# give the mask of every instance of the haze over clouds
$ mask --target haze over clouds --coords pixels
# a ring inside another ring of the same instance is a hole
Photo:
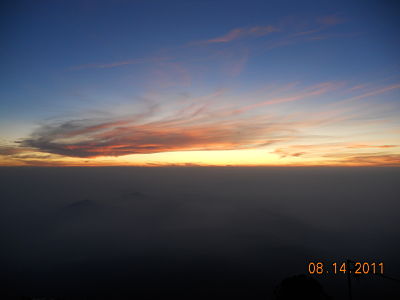
[[[159,293],[164,297],[173,293],[185,298],[201,297],[218,298],[224,296],[252,299],[273,299],[274,288],[283,279],[293,275],[307,273],[308,261],[340,262],[348,258],[360,260],[384,262],[386,275],[399,279],[398,198],[399,188],[396,179],[400,176],[398,168],[259,168],[233,167],[141,168],[102,167],[94,168],[0,168],[1,191],[0,216],[1,229],[0,274],[7,291],[20,295],[87,297],[119,297],[144,293],[149,296]],[[363,299],[397,299],[399,292],[398,283],[375,275],[366,275],[353,280],[354,294]],[[347,295],[346,275],[315,276],[328,294],[336,299],[345,299]]]

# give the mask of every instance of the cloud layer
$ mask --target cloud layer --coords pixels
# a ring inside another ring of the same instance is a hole
[[[305,121],[304,118],[284,116],[262,110],[270,106],[290,102],[311,99],[334,90],[336,85],[330,82],[288,92],[284,95],[279,97],[273,92],[268,96],[260,97],[259,101],[252,104],[235,106],[227,103],[223,104],[219,98],[224,92],[218,92],[205,97],[191,100],[185,103],[172,103],[155,105],[138,114],[124,117],[116,117],[111,120],[97,120],[93,119],[73,120],[43,125],[29,137],[20,141],[23,147],[33,148],[42,152],[56,154],[65,156],[87,158],[101,156],[120,156],[130,154],[136,154],[178,151],[205,150],[225,150],[254,149],[301,135],[301,129],[313,125],[316,120],[312,119]]]
[[[211,112],[205,108],[191,107],[188,111],[184,111],[182,115],[177,115],[154,121],[137,120],[133,117],[129,119],[109,122],[102,122],[93,125],[93,120],[71,121],[43,126],[29,138],[22,141],[23,146],[37,149],[44,152],[74,157],[119,156],[123,155],[177,151],[204,150],[225,150],[254,148],[267,145],[292,135],[294,131],[288,124],[282,123],[271,117],[239,117],[231,112],[225,111],[213,112],[225,116],[221,119],[214,119]]]
[[[246,105],[236,103],[221,91],[198,98],[154,104],[134,115],[116,116],[105,119],[71,119],[67,121],[49,123],[38,128],[31,136],[20,141],[21,146],[18,151],[9,147],[1,149],[3,153],[20,159],[27,155],[31,158],[39,158],[37,154],[21,153],[22,149],[34,150],[43,154],[49,154],[75,158],[92,158],[106,156],[122,156],[132,154],[144,154],[183,151],[258,149],[264,147],[271,149],[270,153],[281,159],[312,159],[316,161],[323,159],[328,162],[357,163],[398,163],[397,145],[370,139],[351,138],[346,142],[341,141],[344,137],[330,137],[331,141],[326,142],[311,132],[326,126],[349,126],[354,129],[365,124],[368,119],[368,110],[371,104],[362,102],[365,98],[378,95],[393,89],[379,87],[374,90],[355,89],[352,87],[346,88],[352,96],[350,102],[347,93],[343,94],[343,85],[333,82],[324,82],[313,86],[298,88],[293,84],[246,96],[246,98],[257,97],[258,101],[250,102]],[[341,103],[333,108],[331,103],[326,104],[325,108],[312,112],[300,111],[289,113],[280,107],[296,101],[298,107],[311,101],[320,101],[321,97],[336,95],[338,90],[344,99],[332,103]],[[298,144],[308,137],[312,138],[309,144]],[[355,90],[358,94],[353,96]]]

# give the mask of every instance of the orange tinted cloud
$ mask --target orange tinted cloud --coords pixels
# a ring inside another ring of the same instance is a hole
[[[236,102],[235,95],[228,95],[224,89],[206,96],[190,99],[161,102],[135,115],[117,116],[108,120],[93,118],[82,119],[44,125],[37,130],[29,137],[22,140],[20,148],[39,153],[58,155],[62,157],[81,158],[92,158],[106,156],[120,156],[132,154],[149,154],[166,152],[216,150],[243,150],[279,146],[274,152],[264,151],[275,159],[273,153],[285,159],[278,161],[295,160],[300,163],[313,160],[319,162],[324,159],[336,163],[350,157],[360,157],[364,155],[351,153],[353,149],[363,149],[358,152],[365,152],[369,149],[375,149],[373,155],[394,155],[398,146],[395,139],[385,141],[377,136],[372,140],[367,136],[344,139],[340,136],[330,136],[330,143],[318,143],[318,139],[327,138],[311,132],[325,126],[342,126],[344,122],[351,125],[364,125],[368,120],[361,118],[357,107],[347,107],[349,110],[307,111],[308,105],[307,101],[337,90],[343,83],[326,82],[316,85],[302,88],[295,84],[291,84],[254,92],[249,96],[239,95],[243,98]],[[285,110],[279,104],[303,100],[306,109],[289,113]],[[4,155],[18,159],[16,150],[4,149]],[[311,138],[311,144],[300,144],[299,141],[306,138]],[[244,98],[250,104],[241,106]],[[31,159],[40,158],[34,153]],[[356,89],[361,94],[365,93],[360,89]],[[347,97],[340,92],[338,96]],[[378,153],[378,149],[387,151]],[[19,159],[29,159],[23,156]],[[351,131],[356,127],[350,127]],[[373,128],[378,132],[379,128]]]
[[[390,148],[399,147],[396,145],[369,145],[359,144],[355,144],[357,145],[351,145],[346,147],[349,148],[353,148],[357,149],[368,148]]]
[[[361,166],[365,165],[378,166],[392,166],[399,165],[400,161],[400,155],[395,151],[388,150],[399,146],[395,145],[377,145],[355,144],[343,142],[337,142],[335,143],[330,143],[289,145],[285,147],[281,147],[276,149],[270,153],[278,155],[281,158],[305,156],[312,161],[319,162],[330,165],[342,165]],[[365,152],[354,152],[353,149],[360,149]],[[381,150],[376,150],[372,152],[368,149],[383,149]]]
[[[166,152],[172,151],[244,149],[264,146],[284,137],[289,133],[284,124],[277,123],[268,125],[273,120],[266,118],[228,118],[224,120],[214,119],[204,107],[203,112],[193,108],[185,113],[190,114],[194,111],[201,116],[196,119],[187,119],[183,116],[174,115],[169,118],[141,123],[133,119],[129,121],[107,122],[95,125],[86,125],[83,121],[49,125],[41,128],[29,138],[23,141],[21,145],[37,149],[43,152],[75,157],[118,156],[130,154]]]
[[[118,128],[110,127],[104,132],[92,135],[86,139],[77,143],[69,144],[59,142],[51,135],[44,136],[34,139],[28,139],[24,141],[24,145],[36,148],[46,152],[75,157],[118,156],[130,154],[149,153],[190,150],[226,150],[251,147],[256,147],[260,145],[264,145],[267,141],[260,136],[265,132],[256,131],[256,132],[245,129],[240,132],[235,128],[244,125],[239,122],[234,126],[218,124],[217,129],[213,126],[209,127],[201,127],[191,126],[184,128],[172,126],[153,126],[150,124],[138,126],[127,126]]]
[[[214,104],[212,99],[195,100],[178,109],[173,102],[169,110],[171,114],[163,117],[154,115],[154,109],[140,114],[110,121],[86,120],[75,120],[43,126],[22,142],[23,146],[33,148],[43,152],[75,157],[118,156],[130,154],[137,154],[178,151],[247,149],[261,147],[284,140],[290,139],[299,134],[299,129],[314,125],[315,120],[291,120],[289,115],[283,118],[276,115],[250,113],[262,106],[276,104],[302,99],[323,94],[332,88],[332,84],[325,83],[300,91],[293,91],[293,95],[269,100],[238,108]],[[214,97],[219,97],[218,92]]]
[[[400,166],[400,154],[390,154],[372,153],[367,154],[358,154],[348,155],[338,160],[337,162],[345,165],[366,166]]]

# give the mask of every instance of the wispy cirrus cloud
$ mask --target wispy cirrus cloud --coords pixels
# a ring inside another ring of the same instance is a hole
[[[242,112],[260,107],[265,106],[284,103],[297,101],[300,100],[307,99],[324,94],[335,89],[342,84],[339,83],[329,82],[319,84],[310,87],[301,92],[291,95],[284,97],[278,97],[270,99],[243,107],[237,110],[237,112]]]
[[[236,28],[231,30],[227,33],[221,36],[202,41],[196,43],[199,44],[205,44],[222,43],[226,43],[234,41],[242,38],[249,37],[258,37],[267,35],[276,32],[281,31],[277,27],[270,25],[265,26],[261,26],[247,27]]]
[[[365,124],[365,118],[358,115],[357,106],[349,107],[345,106],[349,111],[339,109],[335,110],[308,112],[293,112],[279,111],[279,107],[286,103],[296,101],[312,101],[332,94],[347,98],[339,88],[343,83],[325,82],[307,87],[302,87],[297,84],[292,84],[270,88],[266,91],[254,92],[248,97],[241,95],[251,103],[243,106],[243,100],[236,103],[226,94],[227,90],[221,90],[206,96],[172,102],[154,104],[134,115],[117,116],[105,118],[92,118],[72,119],[60,122],[51,122],[41,126],[28,137],[20,140],[20,148],[29,150],[27,154],[11,149],[4,149],[4,154],[17,159],[28,159],[31,152],[34,159],[40,159],[40,155],[48,154],[74,158],[94,158],[104,156],[120,156],[132,154],[144,154],[183,151],[228,150],[259,149],[265,146],[272,150],[268,153],[276,154],[282,158],[307,159],[317,160],[324,157],[328,160],[345,162],[348,157],[359,157],[371,154],[376,155],[394,155],[399,151],[396,143],[379,143],[379,139],[374,140],[358,138],[351,142],[342,142],[340,137],[332,137],[331,143],[295,144],[310,137],[315,141],[319,137],[309,133],[322,126]],[[363,89],[350,89],[352,93],[366,94]],[[364,153],[352,153],[356,150]],[[231,100],[225,102],[226,97]],[[328,103],[325,108],[330,108]]]
[[[298,157],[306,154],[311,157],[319,157],[323,156],[328,157],[335,157],[340,158],[350,156],[354,156],[355,154],[349,150],[356,149],[384,149],[395,148],[400,147],[399,145],[362,144],[346,142],[336,142],[334,143],[305,144],[299,144],[289,145],[284,147],[280,147],[276,149],[271,153],[278,155],[282,158],[293,156],[294,157]],[[364,153],[363,154],[357,153],[357,156],[368,155]]]
[[[317,20],[318,23],[327,26],[331,26],[340,24],[345,22],[345,19],[341,17],[340,17],[336,14],[332,15],[329,15],[318,17]]]
[[[397,145],[372,145],[360,144],[356,144],[354,145],[350,145],[346,147],[352,149],[356,149],[373,148],[391,148],[400,147]]]
[[[374,88],[374,89],[349,98],[337,103],[343,104],[345,102],[349,102],[375,96],[386,93],[387,92],[398,89],[400,89],[400,83],[396,83],[390,85],[379,88],[378,89]]]
[[[291,96],[274,97],[270,100],[257,102],[251,106],[238,107],[227,105],[221,105],[219,101],[215,102],[213,97],[221,97],[221,93],[214,94],[209,100],[206,96],[203,100],[196,99],[180,106],[175,103],[168,103],[170,110],[159,109],[158,114],[152,110],[128,117],[117,117],[111,120],[102,120],[84,119],[43,125],[28,138],[22,140],[21,145],[25,147],[33,148],[39,151],[73,157],[119,156],[123,155],[178,151],[205,150],[231,150],[257,148],[290,139],[297,135],[301,135],[300,129],[315,123],[294,118],[258,112],[260,107],[309,98],[328,92],[331,85],[326,83],[301,90],[296,89]],[[170,111],[169,115],[165,115],[165,111]]]
[[[346,22],[347,20],[337,15],[327,15],[318,17],[312,20],[302,20],[290,18],[289,20],[283,20],[279,26],[281,32],[276,36],[277,38],[265,41],[264,49],[269,50],[286,46],[294,45],[300,43],[322,40],[331,38],[346,37],[350,37],[354,36],[354,33],[340,31],[335,33],[330,30],[338,25]]]
[[[261,51],[269,50],[278,47],[286,46],[301,42],[327,38],[332,35],[326,34],[321,35],[325,29],[344,22],[344,20],[335,15],[319,17],[308,27],[301,26],[299,21],[289,25],[282,22],[278,25],[261,25],[233,28],[223,35],[203,40],[190,42],[184,45],[177,45],[170,49],[164,49],[162,55],[158,54],[147,57],[122,60],[105,63],[89,63],[70,67],[69,70],[100,69],[110,69],[132,65],[149,64],[154,67],[151,72],[158,72],[163,69],[162,64],[178,64],[182,66],[185,62],[185,56],[187,59],[187,53],[182,53],[182,49],[188,50],[186,46],[208,45],[219,44],[227,44],[244,39],[249,48],[244,51],[238,51],[237,44],[233,43],[232,48],[225,49],[225,55],[219,56],[218,60],[222,62],[222,68],[229,76],[238,76],[243,70],[253,51],[260,51],[260,45],[253,44],[250,48],[249,46],[252,40],[256,43],[257,38],[267,36],[276,33],[275,38],[267,40]],[[164,88],[166,82],[164,79],[162,85]]]
[[[166,61],[171,60],[171,58],[167,57],[150,57],[148,58],[141,58],[118,61],[107,63],[96,63],[84,64],[76,66],[71,67],[70,70],[95,69],[107,69],[124,66],[129,65],[133,65],[151,63],[165,62]]]
[[[400,155],[398,150],[400,145],[386,144],[366,144],[351,142],[333,142],[329,143],[303,144],[296,144],[278,147],[271,153],[280,157],[280,159],[292,158],[296,159],[300,157],[313,161],[317,164],[330,165],[365,166],[398,166],[400,163]]]
[[[341,154],[337,153],[336,155],[325,155],[325,157],[330,158],[334,158],[337,163],[345,165],[364,166],[400,166],[400,154],[394,153],[369,153],[357,153]]]
[[[124,121],[125,125],[116,126],[114,122],[108,122],[94,126],[89,126],[81,121],[72,121],[68,123],[50,125],[35,132],[32,137],[22,141],[22,145],[37,149],[43,152],[75,157],[118,156],[130,154],[138,154],[177,151],[206,150],[225,150],[254,148],[271,144],[291,134],[284,124],[275,123],[269,126],[265,126],[272,119],[264,119],[252,120],[245,118],[238,120],[223,120],[213,121],[209,119],[197,123],[175,116],[175,117],[157,121],[138,124],[134,120]]]

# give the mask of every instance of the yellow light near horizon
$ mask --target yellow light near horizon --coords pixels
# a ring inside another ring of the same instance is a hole
[[[168,152],[148,154],[131,155],[115,158],[121,162],[126,162],[127,164],[140,165],[167,165],[171,164],[184,165],[213,165],[217,166],[236,165],[250,165],[254,166],[263,165],[276,165],[299,164],[303,164],[304,159],[299,157],[281,158],[277,155],[269,152],[271,150],[261,149],[247,149],[245,150],[228,150],[210,151],[184,151]]]
[[[363,160],[359,161],[346,160],[346,156],[359,155],[365,151],[365,149],[347,150],[338,152],[338,148],[326,149],[319,149],[313,152],[310,149],[306,154],[281,156],[280,153],[274,153],[275,149],[268,147],[261,149],[225,150],[181,151],[146,154],[134,154],[116,157],[110,156],[102,156],[91,158],[66,157],[57,155],[45,156],[39,152],[33,152],[25,158],[14,158],[0,159],[0,165],[5,166],[108,166],[169,166],[173,165],[180,166],[189,166],[193,165],[206,166],[351,166],[374,165],[398,165],[398,160],[389,157],[385,159],[385,155],[392,155],[397,157],[397,151],[393,148],[384,149],[384,155],[370,161]]]
[[[262,149],[248,149],[244,150],[228,150],[188,151],[165,152],[148,154],[134,154],[116,157],[110,156],[104,156],[92,158],[83,158],[61,157],[52,161],[57,162],[67,165],[77,165],[88,166],[92,165],[99,166],[115,165],[148,166],[186,165],[215,166],[238,165],[250,165],[254,166],[263,165],[284,165],[292,163],[301,163],[301,158],[289,159],[281,159],[278,155],[270,153],[271,150]]]

